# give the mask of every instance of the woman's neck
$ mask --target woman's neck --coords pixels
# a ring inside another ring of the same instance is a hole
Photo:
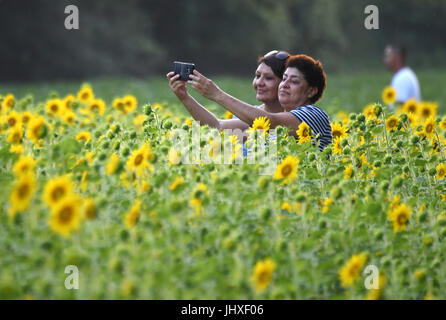
[[[284,109],[280,104],[278,100],[277,102],[269,103],[264,103],[264,110],[271,113],[276,113],[283,112],[284,110]]]

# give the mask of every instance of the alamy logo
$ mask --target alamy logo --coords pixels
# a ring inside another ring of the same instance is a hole
[[[65,274],[69,274],[66,278],[64,284],[66,289],[71,290],[78,290],[79,288],[79,274],[78,267],[74,265],[67,265],[65,269]]]
[[[364,27],[368,30],[375,30],[379,29],[379,10],[377,6],[373,5],[369,5],[365,7],[364,13],[368,15],[364,21]]]
[[[78,30],[79,28],[79,10],[77,6],[73,5],[69,5],[65,7],[65,14],[69,14],[68,15],[65,19],[65,28],[68,30],[74,30],[72,29]]]

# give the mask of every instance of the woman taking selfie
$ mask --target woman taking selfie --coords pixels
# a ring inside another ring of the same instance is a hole
[[[253,107],[235,98],[220,90],[216,89],[214,84],[210,80],[196,72],[189,78],[193,79],[188,81],[194,89],[204,96],[215,101],[249,125],[251,125],[256,118],[263,117],[267,117],[270,121],[270,128],[272,129],[280,125],[290,129],[289,134],[295,137],[300,124],[304,122],[311,128],[313,137],[318,136],[317,139],[320,143],[318,148],[322,151],[326,146],[332,142],[331,125],[328,115],[321,109],[313,104],[321,98],[326,85],[326,76],[321,63],[306,55],[296,55],[288,58],[282,80],[279,85],[279,90],[278,95],[279,101],[284,110],[281,112],[270,112],[266,110]]]
[[[270,114],[284,112],[278,99],[278,87],[281,81],[285,67],[289,54],[285,52],[273,51],[258,59],[258,64],[253,81],[253,87],[256,93],[256,99],[264,104],[257,106],[252,106],[239,100],[234,100],[234,104],[238,104],[238,108],[248,107],[261,110]],[[213,113],[209,111],[196,101],[193,97],[188,94],[185,81],[177,81],[181,75],[170,72],[167,75],[170,88],[187,109],[194,119],[200,122],[201,125],[208,125],[219,130],[230,129],[236,129],[245,130],[249,128],[249,124],[237,118],[225,120],[217,118]],[[202,76],[199,72],[195,70],[193,75],[190,75],[190,79],[196,80],[201,79],[206,79],[206,83],[203,86],[204,96],[210,99],[214,96],[218,96],[225,93],[210,80]]]

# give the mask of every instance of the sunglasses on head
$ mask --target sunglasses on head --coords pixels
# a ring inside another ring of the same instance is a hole
[[[276,59],[281,60],[286,60],[289,56],[290,55],[285,52],[276,50],[273,50],[263,56],[266,58],[270,56],[274,56]]]

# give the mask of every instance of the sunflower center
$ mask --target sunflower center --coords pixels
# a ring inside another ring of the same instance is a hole
[[[284,166],[281,171],[283,176],[287,176],[291,173],[292,169],[291,165],[288,164]]]
[[[27,184],[22,184],[18,189],[18,195],[20,199],[22,199],[26,197],[29,193],[30,190],[30,186]]]
[[[99,106],[96,104],[95,104],[91,106],[91,110],[94,111],[99,110]]]
[[[433,131],[433,127],[432,124],[428,124],[426,127],[426,131],[427,133],[431,133]]]
[[[14,118],[9,118],[8,121],[9,126],[11,127],[15,126],[15,125],[17,122],[18,121]]]
[[[82,94],[81,95],[81,96],[83,100],[87,100],[89,98],[89,94],[86,92]]]
[[[57,201],[65,195],[65,189],[63,187],[59,186],[58,186],[52,191],[51,196],[54,201]]]
[[[66,206],[64,207],[63,207],[59,214],[59,218],[60,222],[65,224],[69,222],[70,222],[71,218],[72,218],[73,212],[72,208],[70,206]]]
[[[439,176],[444,176],[445,174],[445,173],[444,169],[440,169],[438,173]]]
[[[54,105],[51,105],[51,108],[52,112],[56,113],[58,110],[58,106],[56,104],[52,104]]]
[[[309,136],[308,135],[308,130],[306,127],[302,132],[302,136],[305,137]]]
[[[260,272],[258,276],[258,281],[261,283],[265,283],[269,281],[269,272],[268,272],[265,270],[264,270]]]
[[[336,137],[342,136],[341,135],[342,133],[340,131],[336,130],[335,129],[332,133],[333,136]]]
[[[392,120],[389,121],[389,125],[390,127],[394,127],[396,125],[396,121],[392,119]]]
[[[139,154],[135,157],[134,164],[137,166],[141,164],[143,160],[143,155],[141,154]]]
[[[397,221],[399,225],[404,225],[406,223],[407,219],[408,218],[404,215],[406,214],[400,214],[399,216],[398,214]]]
[[[430,115],[430,110],[428,109],[424,109],[422,113],[424,117],[429,117]]]

